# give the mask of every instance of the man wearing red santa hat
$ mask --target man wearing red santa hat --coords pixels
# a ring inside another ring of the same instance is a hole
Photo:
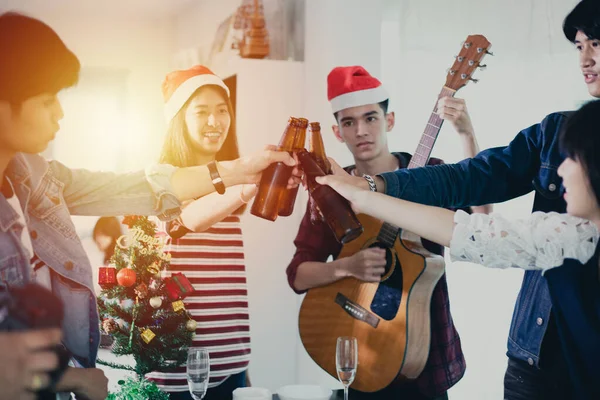
[[[345,168],[349,173],[359,176],[374,176],[381,173],[407,167],[412,155],[404,152],[390,152],[387,135],[395,126],[395,113],[388,111],[389,95],[379,80],[371,75],[362,66],[343,66],[334,68],[328,75],[328,96],[336,122],[332,127],[335,137],[347,146],[354,158],[356,164]],[[296,252],[287,269],[288,281],[294,291],[302,293],[311,288],[326,285],[347,277],[351,277],[368,282],[376,282],[380,280],[386,264],[385,251],[379,248],[368,248],[360,251],[351,256],[327,262],[329,256],[337,257],[342,247],[323,222],[311,223],[309,210],[307,209],[295,240]],[[450,310],[446,278],[443,274],[433,292],[431,304],[431,343],[429,357],[422,373],[415,381],[401,385],[393,384],[383,390],[373,393],[354,392],[352,397],[358,399],[387,399],[400,396],[412,399],[447,399],[447,390],[461,379],[466,369],[459,336],[454,326]],[[440,99],[437,109],[442,118],[450,121],[461,138],[465,157],[472,157],[479,151],[473,129],[464,100],[449,97]],[[443,247],[437,244],[424,241],[425,248],[437,254],[443,254]],[[491,206],[481,206],[475,211],[489,213]],[[441,159],[431,158],[428,164],[433,165],[444,163]]]

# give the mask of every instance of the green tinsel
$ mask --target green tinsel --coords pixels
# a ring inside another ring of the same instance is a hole
[[[137,380],[130,378],[125,380],[121,380],[118,382],[121,387],[117,393],[109,393],[109,394],[106,400],[169,400],[169,396],[167,393],[160,391],[155,383],[144,380]]]

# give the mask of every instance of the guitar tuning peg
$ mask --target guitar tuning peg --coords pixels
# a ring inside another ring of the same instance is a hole
[[[486,53],[487,54],[491,56],[493,56],[495,55],[491,52],[487,50],[485,51]]]
[[[454,75],[455,71],[450,68],[449,68],[445,70],[447,71],[446,72],[451,75]]]
[[[469,80],[473,81],[475,84],[479,81],[479,79],[469,78]]]
[[[458,62],[462,62],[464,59],[464,57],[460,56],[454,56],[455,58]]]
[[[482,71],[483,70],[487,68],[487,65],[485,64],[480,64],[479,66],[478,64],[478,69],[479,67]]]

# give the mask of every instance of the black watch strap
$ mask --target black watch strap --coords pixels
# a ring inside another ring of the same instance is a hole
[[[213,184],[216,190],[219,194],[224,194],[226,189],[222,179],[218,171],[217,166],[215,161],[212,161],[206,165],[210,173],[210,176]]]

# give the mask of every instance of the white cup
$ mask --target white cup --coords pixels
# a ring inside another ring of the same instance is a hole
[[[256,387],[246,387],[242,388],[238,388],[233,391],[233,400],[272,400],[272,394],[268,389]]]

